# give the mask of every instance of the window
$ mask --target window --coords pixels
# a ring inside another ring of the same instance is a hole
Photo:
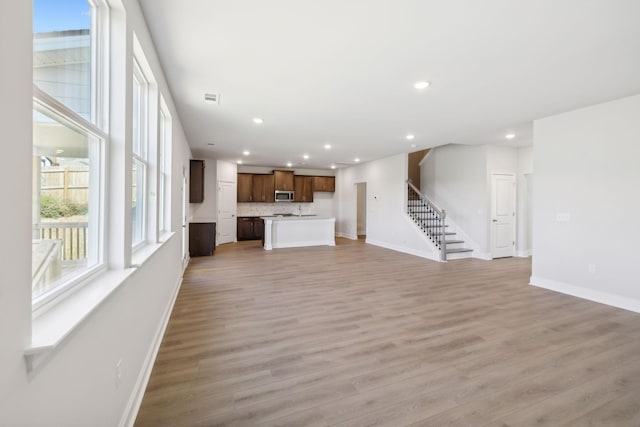
[[[148,157],[147,153],[148,147],[148,89],[149,85],[137,62],[138,61],[134,61],[133,90],[133,123],[132,127],[133,131],[132,146],[133,155],[132,166],[132,246],[135,248],[143,244],[146,239],[146,210],[147,206],[146,191],[146,176],[148,168]]]
[[[158,191],[159,227],[160,233],[170,231],[170,189],[171,177],[170,173],[171,167],[170,163],[171,155],[171,119],[166,104],[161,97],[160,108],[159,147],[159,180]]]
[[[96,124],[100,115],[99,100],[100,69],[106,65],[97,53],[101,44],[99,18],[105,19],[104,4],[94,6],[85,0],[76,0],[62,3],[52,0],[34,0],[33,78],[34,82],[32,212],[32,299],[35,308],[39,307],[80,282],[103,265],[103,234],[105,147],[109,138]]]

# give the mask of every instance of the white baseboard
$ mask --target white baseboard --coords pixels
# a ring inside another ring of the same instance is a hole
[[[132,427],[135,422],[156,358],[174,306],[177,296],[182,284],[182,276],[176,285],[170,300],[165,309],[160,323],[139,374],[137,380],[119,424],[120,427]]]
[[[640,313],[640,300],[634,299],[600,291],[590,289],[565,283],[539,277],[531,276],[530,280],[530,284],[534,286],[570,295],[584,299],[634,312]]]
[[[531,249],[527,249],[529,250],[519,251],[518,250],[516,256],[518,257],[525,258],[530,257],[532,256],[532,252]]]
[[[399,252],[405,253],[416,256],[439,262],[439,254],[435,254],[428,252],[416,250],[409,248],[388,243],[374,240],[367,238],[365,241],[365,243],[393,250]]]

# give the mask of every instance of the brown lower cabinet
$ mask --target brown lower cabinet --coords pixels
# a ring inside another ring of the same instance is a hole
[[[246,240],[260,240],[263,238],[264,222],[260,217],[237,217],[237,241]]]
[[[216,223],[189,223],[189,251],[191,257],[206,256],[210,256],[214,254],[216,243]]]

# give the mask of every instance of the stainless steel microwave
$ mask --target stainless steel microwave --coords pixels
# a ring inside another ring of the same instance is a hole
[[[278,202],[293,202],[294,200],[294,192],[292,191],[286,191],[276,190],[275,193],[275,201]]]

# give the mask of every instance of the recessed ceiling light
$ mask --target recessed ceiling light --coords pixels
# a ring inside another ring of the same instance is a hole
[[[243,153],[243,155],[247,156],[250,155],[250,151],[246,150],[244,150]]]
[[[264,120],[262,118],[256,117],[254,118],[253,119],[253,123],[258,124],[263,124],[264,122]]]
[[[354,161],[356,162],[360,162],[360,159],[359,158],[355,158]]]
[[[237,160],[237,164],[242,164],[242,160]]]
[[[292,163],[291,162],[287,162],[286,165],[288,167],[292,167]]]
[[[418,90],[423,90],[429,87],[430,86],[430,82],[426,81],[419,81],[415,83],[414,84],[414,88]]]
[[[328,144],[328,143],[324,145],[324,148],[328,150],[329,149],[331,149],[331,144]]]
[[[509,139],[514,139],[516,135],[512,133],[505,135],[505,138],[511,140]]]
[[[307,160],[309,159],[309,155],[308,154],[304,154],[303,157],[306,161]]]
[[[336,165],[331,165],[331,169],[336,169]]]
[[[411,140],[415,139],[415,135],[413,134],[407,134],[406,137],[407,140]]]

